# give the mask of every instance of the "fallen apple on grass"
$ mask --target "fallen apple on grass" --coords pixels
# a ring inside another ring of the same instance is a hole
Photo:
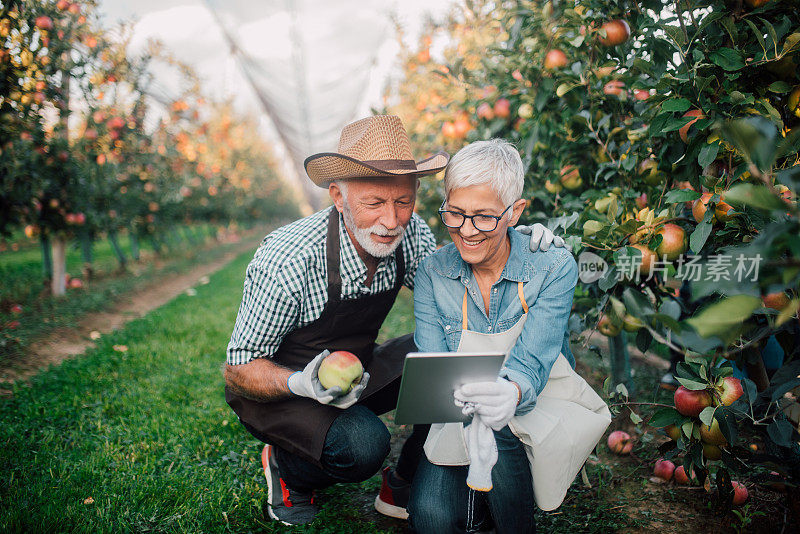
[[[674,463],[668,460],[660,459],[655,462],[654,471],[654,475],[659,478],[665,481],[668,481],[672,479],[675,468]]]
[[[744,504],[747,500],[749,496],[749,493],[745,485],[737,481],[731,481],[734,491],[733,504],[738,506]]]
[[[693,470],[691,474],[691,478],[686,474],[684,466],[681,465],[675,468],[673,475],[675,483],[683,485],[688,485],[694,481],[695,475]]]
[[[318,377],[322,386],[327,389],[335,387],[341,388],[343,394],[347,393],[356,385],[360,383],[364,370],[361,361],[353,353],[346,351],[336,351],[331,353],[323,359],[318,371]]]

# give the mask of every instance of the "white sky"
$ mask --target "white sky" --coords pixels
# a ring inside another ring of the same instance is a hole
[[[205,92],[213,98],[233,98],[238,110],[259,117],[264,135],[276,145],[276,154],[283,159],[285,173],[299,184],[310,183],[304,173],[298,177],[291,167],[291,157],[284,151],[271,121],[267,119],[254,93],[233,56],[209,4],[213,7],[240,47],[254,60],[256,82],[275,105],[276,122],[299,127],[297,131],[283,130],[298,157],[302,158],[315,152],[335,150],[341,126],[356,118],[368,115],[371,106],[379,106],[387,78],[398,65],[397,56],[399,50],[390,17],[394,14],[404,28],[406,41],[415,44],[426,16],[440,19],[455,0],[103,0],[100,7],[106,27],[118,22],[134,20],[133,52],[139,51],[149,39],[158,39],[178,59],[194,67],[202,79]],[[178,78],[165,68],[156,71],[157,88],[171,97],[178,94]],[[296,68],[300,56],[304,59],[305,69]],[[297,84],[298,78],[305,78],[304,87]],[[307,120],[311,137],[305,136]]]

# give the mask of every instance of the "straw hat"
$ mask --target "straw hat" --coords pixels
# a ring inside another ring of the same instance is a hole
[[[304,163],[308,175],[315,184],[321,187],[327,187],[328,182],[339,179],[402,176],[409,175],[420,176],[437,173],[446,167],[450,157],[444,151],[415,163],[407,133],[399,117],[392,115],[375,115],[349,124],[342,130],[337,153],[320,153],[308,157]]]

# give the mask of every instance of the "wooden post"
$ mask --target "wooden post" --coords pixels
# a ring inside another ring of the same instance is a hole
[[[623,331],[618,335],[610,338],[609,349],[610,347],[611,370],[612,382],[614,386],[621,383],[625,385],[631,398],[634,396],[634,387],[631,375],[630,358],[627,349],[626,333]]]
[[[51,290],[53,296],[61,296],[65,295],[66,291],[66,240],[61,234],[52,239],[52,267]]]

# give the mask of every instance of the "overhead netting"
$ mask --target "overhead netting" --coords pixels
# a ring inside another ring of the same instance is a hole
[[[304,159],[311,154],[335,150],[342,127],[353,119],[361,106],[380,47],[384,40],[394,35],[387,3],[358,0],[287,0],[254,2],[250,0],[206,0],[245,76],[274,125],[297,170],[310,204],[315,209],[321,207],[323,190],[314,186],[307,178],[303,166]]]

